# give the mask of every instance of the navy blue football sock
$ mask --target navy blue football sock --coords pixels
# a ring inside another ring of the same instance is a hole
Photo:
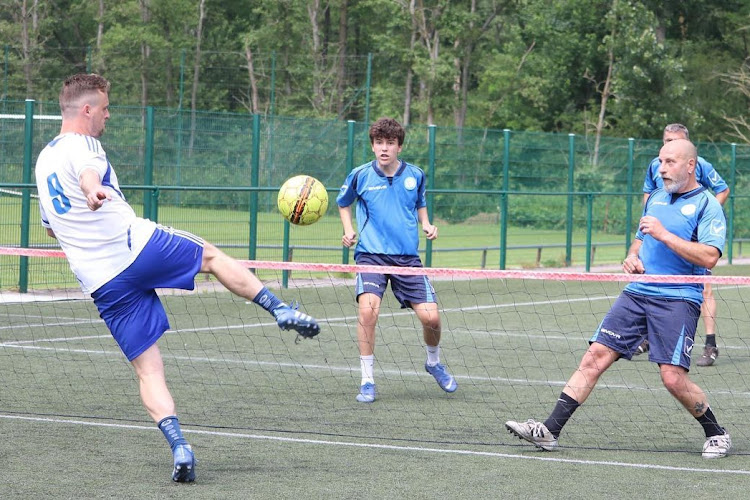
[[[704,414],[698,417],[695,417],[697,421],[701,424],[704,430],[705,436],[708,437],[725,434],[725,429],[718,424],[717,420],[710,407],[709,407]]]
[[[272,312],[284,303],[264,286],[253,299],[253,302],[259,305],[270,313],[274,313]]]
[[[544,423],[548,430],[557,438],[565,424],[580,405],[578,402],[563,392],[558,399],[552,413]]]
[[[168,416],[159,421],[158,426],[163,433],[173,451],[176,446],[187,444],[187,440],[183,437],[178,420],[177,416]]]

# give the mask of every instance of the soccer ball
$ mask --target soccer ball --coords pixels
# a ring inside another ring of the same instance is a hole
[[[289,178],[279,190],[277,201],[278,208],[284,218],[293,224],[303,226],[312,224],[319,220],[326,212],[328,205],[328,194],[322,183],[313,177],[306,175],[300,175]]]

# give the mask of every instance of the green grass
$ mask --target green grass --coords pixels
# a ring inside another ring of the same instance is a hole
[[[168,377],[187,435],[199,455],[197,484],[176,486],[169,481],[170,455],[165,441],[140,405],[133,373],[88,300],[1,305],[0,377],[4,383],[0,451],[4,464],[0,490],[4,497],[259,498],[425,498],[435,496],[470,498],[557,498],[585,490],[585,496],[661,498],[668,487],[670,496],[744,497],[747,485],[750,426],[745,418],[750,388],[747,331],[749,318],[742,287],[717,287],[721,354],[715,367],[694,369],[691,376],[707,393],[720,422],[733,434],[736,455],[716,462],[701,459],[702,429],[662,388],[656,366],[641,358],[616,363],[565,429],[558,453],[540,453],[505,433],[503,421],[545,417],[586,347],[586,341],[622,286],[613,284],[527,280],[469,281],[435,280],[443,312],[443,360],[457,377],[459,391],[445,395],[423,369],[425,355],[416,319],[387,296],[378,326],[376,377],[380,397],[372,406],[354,402],[360,377],[356,343],[356,310],[350,283],[331,283],[319,278],[314,286],[279,291],[284,299],[299,298],[324,327],[318,338],[295,343],[292,333],[279,331],[265,312],[221,292],[163,297],[174,329],[160,340]]]

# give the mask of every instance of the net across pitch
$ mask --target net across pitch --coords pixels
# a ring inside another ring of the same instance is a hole
[[[185,427],[281,433],[313,438],[323,436],[380,442],[466,444],[496,448],[520,446],[504,429],[505,420],[546,419],[569,376],[576,368],[593,332],[627,280],[644,278],[629,275],[443,269],[399,270],[407,274],[429,274],[438,295],[442,322],[441,360],[458,380],[459,391],[446,395],[424,369],[425,352],[419,320],[410,310],[401,309],[389,291],[384,298],[376,331],[375,373],[379,399],[372,405],[356,403],[360,374],[353,276],[357,266],[249,261],[248,265],[285,301],[296,299],[321,322],[321,334],[313,340],[299,340],[293,332],[281,331],[265,311],[229,293],[211,281],[199,281],[197,291],[161,293],[172,327],[158,342],[165,361],[167,379]],[[3,413],[17,415],[54,416],[141,423],[150,422],[139,400],[134,372],[103,324],[92,301],[74,290],[37,286],[27,294],[0,290],[0,376],[4,384]],[[617,363],[602,376],[594,392],[568,423],[560,438],[560,447],[607,449],[698,452],[703,439],[701,427],[663,388],[657,367],[644,356]],[[705,391],[720,422],[732,434],[737,454],[749,452],[750,426],[743,417],[750,402],[750,380],[747,375],[749,312],[744,298],[750,279],[742,277],[684,277],[685,280],[712,282],[718,306],[718,339],[720,356],[715,366],[691,369],[691,377]],[[27,254],[32,269],[53,269],[64,262],[59,251],[2,249],[2,266],[17,265],[20,253]],[[693,365],[703,344],[703,327],[699,323]],[[280,287],[283,272],[290,273],[287,290]]]

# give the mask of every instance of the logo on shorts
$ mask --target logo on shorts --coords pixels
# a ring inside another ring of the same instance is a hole
[[[600,331],[600,332],[605,334],[611,337],[613,337],[617,339],[621,339],[621,335],[614,332],[605,328],[601,328]]]
[[[694,214],[696,211],[696,206],[693,204],[689,204],[684,206],[681,208],[681,213],[686,216],[690,216]]]
[[[691,357],[691,353],[693,349],[694,343],[694,339],[688,338],[685,339],[684,350],[684,354],[689,358]]]
[[[363,285],[367,285],[373,287],[377,289],[379,289],[379,284],[373,282],[369,282],[365,281],[364,283],[363,281]]]
[[[417,182],[415,178],[410,176],[411,177],[407,177],[404,181],[404,185],[405,189],[409,190],[413,190],[417,187]]]

